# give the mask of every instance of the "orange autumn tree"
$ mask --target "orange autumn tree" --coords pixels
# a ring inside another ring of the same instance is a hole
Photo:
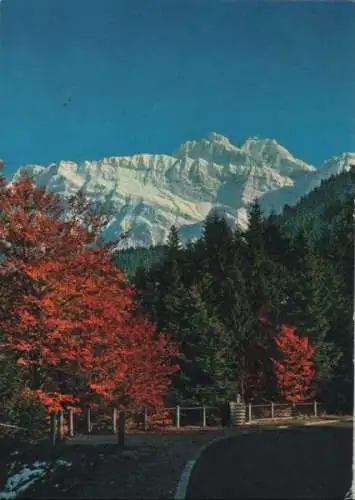
[[[17,361],[22,370],[27,370],[29,382],[23,393],[37,399],[53,411],[67,404],[97,402],[101,399],[136,404],[149,403],[156,406],[160,405],[170,380],[170,376],[178,368],[169,362],[176,351],[167,337],[158,334],[148,320],[138,314],[132,290],[124,276],[111,262],[108,248],[90,248],[99,238],[100,216],[90,212],[80,196],[66,201],[72,217],[67,219],[60,198],[34,187],[27,175],[23,175],[10,187],[1,178],[0,225],[0,238],[4,259],[0,266],[6,287],[0,287],[2,295],[7,291],[12,303],[2,321],[5,338],[3,350],[17,353]]]
[[[277,383],[280,393],[286,401],[293,402],[297,402],[306,400],[310,398],[312,393],[312,381],[315,371],[314,364],[311,359],[315,351],[311,346],[307,337],[301,337],[296,335],[294,329],[289,326],[282,325],[279,335],[274,339],[280,355],[280,360],[272,359],[274,366]]]

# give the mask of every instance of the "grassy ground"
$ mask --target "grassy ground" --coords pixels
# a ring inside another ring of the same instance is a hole
[[[250,434],[222,441],[207,448],[195,465],[189,484],[187,495],[188,499],[199,498],[210,499],[214,498],[241,499],[325,499],[343,498],[351,483],[352,471],[352,428],[325,427],[308,427],[273,430],[266,432],[251,431]]]

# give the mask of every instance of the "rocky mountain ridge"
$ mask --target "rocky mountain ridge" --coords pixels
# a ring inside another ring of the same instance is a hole
[[[38,165],[27,165],[23,166],[33,178],[35,184],[65,196],[83,188],[89,199],[102,203],[109,202],[115,210],[105,229],[104,237],[109,240],[121,232],[130,229],[130,237],[125,241],[124,246],[146,246],[164,242],[172,224],[178,226],[183,240],[198,237],[205,218],[212,209],[223,213],[231,223],[245,227],[247,222],[247,205],[257,197],[266,213],[272,210],[279,212],[285,204],[295,203],[299,198],[321,183],[322,179],[350,168],[355,162],[355,153],[345,153],[327,160],[322,168],[317,168],[295,157],[274,139],[249,138],[238,147],[234,145],[223,135],[212,132],[205,138],[185,142],[172,154],[137,154],[130,156],[106,157],[99,161],[86,161],[79,163],[63,160],[46,166]]]

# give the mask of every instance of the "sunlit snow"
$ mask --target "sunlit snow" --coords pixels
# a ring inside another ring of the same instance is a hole
[[[2,491],[0,491],[0,500],[9,500],[15,498],[26,490],[39,479],[44,477],[49,471],[53,472],[54,469],[50,469],[50,464],[47,462],[38,460],[29,465],[24,464],[17,472],[13,473],[12,472],[16,467],[16,461],[10,467],[10,474]],[[71,467],[72,463],[66,460],[60,459],[56,459],[56,465],[58,466]],[[16,450],[10,454],[14,457],[20,453]]]
[[[37,461],[32,464],[32,467],[25,465],[16,473],[12,475],[8,478],[6,483],[2,491],[0,491],[0,499],[4,499],[6,500],[16,498],[19,494],[23,492],[33,484],[33,483],[46,474],[49,465],[45,462],[41,462]]]
[[[355,153],[346,153],[330,159],[319,169],[296,158],[286,149],[273,139],[250,138],[237,147],[221,134],[211,132],[207,137],[186,142],[173,154],[136,154],[132,156],[106,157],[99,161],[85,161],[81,163],[65,160],[47,166],[29,165],[25,167],[34,178],[36,184],[51,191],[68,196],[82,187],[90,200],[112,203],[113,213],[104,233],[104,237],[111,240],[127,228],[132,229],[125,245],[143,246],[164,242],[172,225],[179,227],[183,238],[194,239],[200,235],[203,221],[212,209],[223,207],[224,213],[243,229],[247,224],[247,207],[255,198],[259,199],[262,207],[267,213],[271,210],[280,211],[285,203],[293,204],[302,196],[320,184],[323,178],[350,168],[351,163],[355,163]]]

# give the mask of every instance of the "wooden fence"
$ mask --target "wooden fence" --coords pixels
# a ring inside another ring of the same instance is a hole
[[[127,409],[120,411],[115,407],[109,412],[99,408],[87,408],[77,414],[71,409],[49,415],[50,431],[50,440],[53,445],[67,437],[72,437],[76,434],[106,434],[111,433],[118,436],[118,444],[124,444],[125,433],[134,431],[165,430],[188,428],[196,428],[221,427],[230,424],[229,419],[223,412],[222,407],[212,406],[178,406],[163,409],[158,412],[154,412],[146,407],[138,410],[134,409]],[[305,403],[279,403],[271,402],[267,404],[246,404],[246,424],[265,420],[297,418],[303,416],[319,416],[320,404],[314,401]],[[8,427],[18,427],[0,423],[0,428],[3,424]]]
[[[111,413],[100,411],[100,409],[87,408],[79,414],[76,414],[71,410],[62,411],[51,415],[51,441],[66,436],[73,437],[74,433],[85,434],[105,434],[109,433],[118,434],[120,427],[120,418],[124,420],[125,431],[134,431],[139,430],[146,431],[160,429],[190,427],[204,428],[222,425],[219,407],[207,406],[200,406],[188,407],[177,405],[177,406],[163,409],[159,412],[152,412],[147,408],[137,411],[138,410],[127,409],[123,411],[113,408]]]
[[[311,402],[289,403],[277,403],[271,402],[267,404],[254,405],[250,404],[247,405],[247,422],[255,422],[264,420],[289,418],[306,417],[312,416],[317,417],[321,409],[321,405],[316,401]]]

